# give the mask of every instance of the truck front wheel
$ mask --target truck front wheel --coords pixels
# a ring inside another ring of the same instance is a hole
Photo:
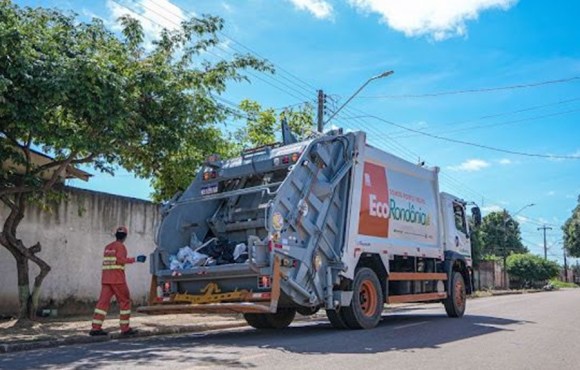
[[[244,318],[249,325],[257,329],[282,329],[287,327],[291,324],[294,319],[296,313],[296,309],[286,308],[279,308],[276,313],[266,314],[258,314],[250,313],[244,314]]]
[[[448,316],[451,317],[458,318],[463,316],[465,311],[466,305],[466,290],[464,278],[460,272],[454,271],[451,276],[451,281],[450,290],[447,297],[444,302],[444,306]]]
[[[376,327],[381,319],[384,303],[384,298],[380,283],[374,271],[366,267],[358,270],[355,275],[352,285],[353,297],[350,305],[342,308],[340,314],[350,329],[368,329]]]

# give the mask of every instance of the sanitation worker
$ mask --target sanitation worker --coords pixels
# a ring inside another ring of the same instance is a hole
[[[123,243],[127,239],[128,231],[126,227],[121,226],[116,229],[115,236],[117,240],[105,246],[102,268],[102,287],[99,300],[96,306],[92,322],[92,329],[88,334],[92,336],[108,335],[102,328],[110,303],[112,297],[115,296],[120,309],[120,326],[122,335],[132,335],[138,332],[130,327],[129,322],[131,311],[131,306],[130,293],[126,281],[124,269],[126,264],[137,262],[145,263],[146,256],[140,255],[135,258],[131,257],[127,257],[127,249]]]

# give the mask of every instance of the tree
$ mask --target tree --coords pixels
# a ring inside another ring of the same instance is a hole
[[[564,235],[564,246],[568,252],[569,255],[573,257],[580,258],[580,196],[579,196],[577,205],[572,212],[572,215],[570,216],[562,227]]]
[[[274,109],[270,108],[263,110],[260,104],[257,102],[249,100],[243,100],[239,106],[241,111],[245,113],[247,118],[245,127],[238,130],[235,134],[236,141],[242,148],[247,147],[256,147],[276,143],[276,114]]]
[[[240,110],[244,112],[246,116],[246,124],[244,128],[237,130],[234,136],[238,144],[242,147],[255,147],[276,143],[276,134],[281,132],[280,125],[283,120],[287,121],[290,128],[299,141],[304,139],[313,132],[314,124],[314,112],[313,108],[310,104],[306,104],[297,109],[288,108],[283,110],[278,116],[273,108],[262,109],[261,105],[255,101],[247,100],[243,100],[240,104]]]
[[[543,282],[555,277],[560,273],[560,267],[556,262],[545,260],[538,256],[527,253],[525,254],[512,254],[507,259],[507,270],[509,274],[520,279],[523,286],[529,286],[534,283]]]
[[[281,120],[286,119],[292,131],[299,140],[304,139],[311,134],[314,126],[313,107],[307,104],[298,109],[285,109],[278,116],[273,108],[263,109],[259,103],[251,100],[243,100],[239,106],[244,115],[229,109],[236,119],[245,118],[245,126],[237,130],[225,140],[222,133],[216,130],[203,132],[207,137],[198,137],[194,145],[184,142],[180,149],[171,155],[157,160],[162,161],[162,165],[156,170],[152,184],[155,191],[152,198],[157,201],[164,201],[170,199],[177,193],[184,191],[191,183],[205,158],[210,154],[218,154],[225,159],[240,155],[242,148],[257,147],[276,143],[279,137]],[[204,146],[203,150],[199,150],[202,142]]]
[[[501,212],[492,212],[484,217],[481,227],[482,241],[483,245],[482,252],[485,255],[494,255],[499,256],[508,255],[511,253],[528,253],[527,248],[522,244],[521,239],[519,225],[517,221],[513,220],[507,211]]]
[[[88,23],[78,22],[73,15],[42,8],[21,8],[7,0],[0,0],[0,153],[2,160],[0,171],[0,200],[8,207],[9,213],[3,223],[0,242],[16,259],[20,309],[19,318],[34,317],[39,301],[41,285],[51,268],[39,255],[42,249],[40,242],[28,247],[18,237],[18,227],[24,216],[27,204],[34,201],[45,201],[49,195],[60,192],[58,185],[67,166],[83,164],[111,173],[119,165],[144,177],[159,179],[166,177],[186,153],[192,156],[185,160],[194,167],[199,165],[205,154],[225,147],[219,124],[229,115],[228,111],[211,97],[224,92],[227,81],[244,81],[241,70],[249,68],[265,71],[271,70],[268,64],[250,56],[236,55],[232,60],[212,62],[201,60],[202,53],[219,42],[217,34],[224,24],[220,18],[207,16],[182,22],[180,29],[172,31],[164,30],[149,52],[142,47],[144,36],[140,23],[129,17],[122,17],[122,37],[107,30],[102,21],[96,19]],[[34,148],[51,155],[55,159],[44,165],[36,165],[31,157]],[[41,269],[31,289],[29,278],[30,261]]]
[[[478,266],[483,259],[484,255],[483,254],[483,247],[484,249],[483,241],[483,237],[482,233],[481,228],[476,226],[474,220],[471,218],[469,218],[470,239],[472,251],[472,259],[474,266]]]

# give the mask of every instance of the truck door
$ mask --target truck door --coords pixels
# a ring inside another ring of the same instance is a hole
[[[445,212],[445,218],[446,250],[454,251],[470,259],[471,257],[471,244],[469,238],[469,229],[465,209],[465,204],[461,201],[453,197],[443,196],[443,200]]]

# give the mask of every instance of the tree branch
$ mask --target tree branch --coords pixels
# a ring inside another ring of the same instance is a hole
[[[0,197],[3,197],[7,195],[16,194],[21,194],[35,192],[33,191],[39,190],[38,188],[30,186],[16,186],[18,187],[0,188]]]
[[[0,195],[0,200],[6,205],[13,211],[15,211],[16,206],[15,203],[10,200],[6,195]],[[1,191],[0,193],[1,194]]]
[[[52,168],[61,166],[65,162],[69,165],[79,164],[91,162],[97,155],[93,153],[83,158],[77,159],[72,158],[78,154],[78,152],[74,151],[65,159],[56,161],[52,161],[44,165],[37,167],[31,174],[35,175],[46,171]]]
[[[58,179],[61,174],[70,164],[77,152],[73,151],[66,160],[62,161],[61,165],[55,170],[51,178],[44,184],[43,189],[45,191],[52,188]]]

